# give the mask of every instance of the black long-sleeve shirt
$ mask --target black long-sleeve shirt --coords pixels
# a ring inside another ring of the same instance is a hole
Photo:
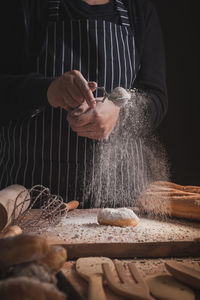
[[[44,78],[44,76],[36,73],[35,66],[35,61],[45,37],[45,33],[47,22],[48,0],[13,0],[11,1],[5,1],[1,4],[0,21],[1,19],[0,30],[1,45],[0,54],[0,124],[4,124],[13,119],[17,119],[24,115],[48,104],[46,93],[49,85],[55,78]],[[158,18],[155,10],[150,0],[127,0],[126,4],[129,12],[130,22],[135,35],[136,47],[136,65],[140,65],[140,71],[138,72],[134,87],[148,92],[150,102],[148,106],[148,116],[154,129],[159,125],[167,111],[167,94],[165,80],[165,62],[163,42]],[[117,15],[106,15],[99,13],[98,17],[113,22],[117,22]],[[77,6],[77,11],[73,10],[73,17],[79,17],[79,6]],[[86,11],[86,15],[82,17],[93,18],[95,14]],[[72,3],[80,2],[82,0],[77,0]]]

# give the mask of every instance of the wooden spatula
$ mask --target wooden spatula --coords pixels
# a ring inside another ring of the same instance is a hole
[[[128,264],[129,269],[132,276],[133,280],[130,279],[126,273],[122,263],[116,261],[115,265],[118,275],[121,281],[121,282],[116,281],[114,278],[113,273],[111,270],[109,265],[105,263],[103,264],[103,268],[105,276],[106,279],[109,287],[115,292],[123,296],[127,299],[142,300],[152,300],[154,299],[150,294],[149,288],[147,284],[143,279],[139,273],[137,269],[133,263]]]
[[[176,262],[174,261],[175,262],[171,262],[165,263],[165,265],[166,269],[177,279],[182,282],[189,286],[200,290],[200,271],[194,269],[181,263]]]
[[[113,271],[114,265],[111,259],[110,259],[106,257],[87,257],[85,258],[79,258],[76,262],[76,270],[80,276],[81,276],[86,280],[87,280],[89,284],[88,297],[89,300],[106,300],[106,298],[103,287],[103,272],[102,265],[103,263],[107,263]]]

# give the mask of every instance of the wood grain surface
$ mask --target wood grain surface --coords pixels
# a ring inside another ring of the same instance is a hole
[[[111,258],[148,258],[171,257],[198,257],[200,254],[200,241],[175,241],[161,242],[129,243],[109,243],[73,244],[68,244],[61,241],[59,242],[55,240],[49,240],[50,244],[56,244],[63,245],[67,250],[68,260],[72,260],[77,259],[80,257],[99,256],[103,256]]]

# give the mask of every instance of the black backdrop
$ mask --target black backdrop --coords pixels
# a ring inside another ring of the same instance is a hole
[[[198,0],[152,0],[156,7],[159,16],[164,38],[166,56],[167,78],[167,83],[169,99],[169,108],[168,113],[161,125],[160,124],[159,132],[161,139],[167,151],[171,167],[171,180],[177,183],[185,185],[200,185],[200,117],[200,110],[198,106],[200,98],[199,94],[200,88],[199,74],[200,70],[197,61],[200,54],[197,48],[197,44],[200,39],[199,26],[199,20]]]

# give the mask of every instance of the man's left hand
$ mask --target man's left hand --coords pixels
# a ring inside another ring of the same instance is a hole
[[[107,100],[104,102],[97,102],[96,107],[94,108],[88,108],[84,107],[81,111],[81,106],[75,110],[69,113],[67,119],[73,131],[74,131],[80,136],[87,137],[91,139],[101,140],[105,139],[110,135],[114,128],[117,122],[119,116],[120,108],[116,106],[112,101]],[[82,104],[85,106],[86,104]]]

